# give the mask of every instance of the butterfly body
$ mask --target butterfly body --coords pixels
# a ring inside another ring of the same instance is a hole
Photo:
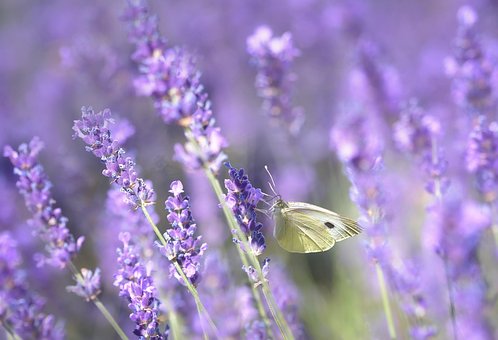
[[[274,235],[277,241],[282,248],[290,252],[301,253],[311,253],[327,251],[334,246],[336,242],[349,238],[360,233],[361,229],[355,221],[341,216],[336,213],[318,206],[302,202],[287,202],[277,197],[273,210],[276,223],[274,231]]]

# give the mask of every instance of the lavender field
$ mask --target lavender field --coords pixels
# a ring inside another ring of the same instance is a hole
[[[455,1],[334,0],[239,1],[147,0],[95,1],[49,1],[3,0],[0,4],[0,144],[3,156],[0,161],[0,339],[498,339],[498,2],[493,0]],[[285,226],[274,235],[275,224]]]

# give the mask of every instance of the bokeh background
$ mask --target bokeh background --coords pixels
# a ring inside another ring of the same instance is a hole
[[[330,142],[330,131],[344,107],[361,104],[366,115],[376,102],[366,98],[376,91],[386,91],[392,96],[381,109],[395,116],[405,101],[415,97],[425,107],[440,115],[442,130],[449,129],[463,114],[453,99],[450,80],[445,69],[445,60],[453,54],[458,25],[457,11],[464,4],[472,5],[479,17],[477,28],[492,60],[497,49],[498,3],[492,0],[470,1],[332,1],[310,0],[265,1],[261,0],[237,1],[150,0],[151,11],[158,16],[161,31],[171,45],[181,46],[196,54],[204,85],[211,98],[215,117],[230,145],[226,152],[234,166],[245,168],[254,184],[270,193],[264,165],[268,165],[276,181],[278,190],[286,200],[311,202],[356,219],[358,212],[349,197],[350,184]],[[80,107],[110,108],[123,124],[128,124],[130,136],[124,146],[135,156],[144,177],[153,181],[158,196],[156,210],[164,223],[166,214],[163,207],[170,181],[181,178],[192,199],[193,211],[201,233],[211,249],[232,249],[232,243],[213,192],[203,175],[184,172],[182,166],[173,160],[173,145],[184,138],[180,127],[163,125],[149,98],[136,96],[133,81],[138,69],[130,57],[133,49],[127,38],[127,24],[121,19],[125,1],[51,1],[4,0],[0,4],[0,145],[17,145],[39,135],[46,145],[40,159],[53,183],[53,195],[70,221],[69,228],[77,235],[85,235],[87,241],[77,262],[83,266],[104,266],[103,253],[112,254],[116,243],[106,231],[105,209],[109,182],[101,174],[101,165],[72,135],[73,120],[80,118]],[[374,267],[365,254],[362,235],[338,244],[329,252],[307,255],[288,254],[278,246],[272,236],[273,221],[262,216],[271,262],[281,264],[297,288],[299,313],[308,337],[316,339],[384,339],[388,338]],[[392,209],[389,240],[401,262],[419,259],[423,289],[428,295],[428,317],[438,330],[437,338],[452,338],[448,321],[443,271],[430,265],[440,260],[422,238],[430,196],[425,193],[423,177],[407,156],[393,150],[386,132],[386,190]],[[31,254],[41,248],[26,224],[29,214],[16,190],[11,166],[6,158],[0,158],[0,230],[12,230],[21,246],[29,280],[34,290],[47,298],[47,310],[65,320],[69,339],[113,338],[112,331],[93,306],[66,292],[64,287],[71,283],[71,276],[49,268],[35,268]],[[265,114],[254,86],[256,71],[246,50],[246,39],[262,24],[269,25],[277,36],[290,31],[295,46],[300,52],[293,64],[292,103],[304,111],[305,121],[297,136],[292,137]],[[362,53],[364,44],[369,45],[372,60],[389,73],[388,90],[362,85],[364,68]],[[128,311],[112,285],[112,273],[104,272],[103,299],[126,324]],[[401,338],[410,338],[407,319],[393,296],[395,319]],[[237,260],[228,257],[234,277],[241,277]],[[496,309],[487,311],[491,324],[497,323]],[[490,246],[483,242],[484,254]],[[223,169],[219,178],[227,177]]]

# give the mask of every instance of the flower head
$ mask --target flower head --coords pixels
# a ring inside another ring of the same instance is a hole
[[[78,283],[74,286],[70,286],[66,287],[67,290],[77,295],[86,299],[86,301],[94,300],[101,292],[100,287],[100,269],[98,268],[93,272],[90,270],[82,267],[81,272],[81,278],[74,278]]]
[[[216,173],[226,158],[223,150],[228,144],[216,122],[212,114],[210,102],[203,86],[200,82],[200,73],[196,68],[195,61],[192,55],[179,48],[168,48],[158,29],[156,18],[149,13],[144,0],[129,0],[125,18],[130,26],[130,39],[135,45],[135,52],[133,58],[139,65],[140,74],[134,82],[138,93],[152,98],[157,111],[166,123],[175,123],[185,128],[188,141],[183,145],[175,145],[175,159],[181,162],[188,169],[196,170],[205,167]]]
[[[261,189],[253,187],[248,177],[245,173],[244,169],[237,169],[231,166],[230,163],[225,163],[229,171],[229,179],[225,179],[225,186],[227,190],[227,194],[225,199],[228,206],[233,212],[242,231],[247,237],[253,253],[257,256],[263,253],[266,248],[266,244],[264,236],[261,231],[263,225],[257,221],[256,209],[257,205],[262,199],[263,195]]]
[[[118,142],[111,137],[110,125],[113,121],[111,117],[111,112],[107,109],[101,112],[95,113],[92,108],[87,108],[83,107],[81,120],[75,120],[73,130],[75,131],[74,138],[79,137],[87,144],[86,150],[91,152],[96,156],[100,158],[105,165],[102,174],[107,177],[120,186],[122,191],[126,193],[129,203],[134,207],[145,205],[151,202],[155,196],[153,190],[143,179],[138,177],[134,160],[130,157],[126,157],[124,149],[120,148]]]
[[[257,73],[255,85],[258,91],[258,95],[263,99],[263,108],[270,117],[276,118],[283,123],[287,125],[291,133],[297,133],[302,125],[304,117],[302,110],[292,106],[291,85],[295,79],[295,75],[290,72],[294,58],[299,55],[299,51],[293,46],[292,35],[288,32],[279,37],[274,37],[271,29],[267,26],[259,26],[251,36],[247,38],[247,50],[250,55],[257,69]]]
[[[493,63],[487,57],[481,43],[475,28],[478,18],[477,14],[471,6],[462,6],[457,13],[457,17],[459,25],[457,34],[454,45],[454,55],[446,60],[446,68],[447,74],[453,79],[453,92],[456,102],[472,117],[478,116],[482,114],[487,115],[492,115],[493,111],[496,107],[496,96],[492,78],[494,71]]]
[[[118,248],[118,262],[119,268],[115,278],[114,285],[118,287],[120,296],[126,300],[131,311],[130,318],[136,324],[134,332],[140,339],[167,339],[167,332],[161,332],[159,327],[160,303],[156,295],[156,289],[151,274],[141,261],[138,251],[131,239],[130,232],[120,233],[119,238],[122,243],[122,248]]]
[[[207,248],[207,243],[201,243],[201,236],[194,237],[197,228],[192,216],[190,208],[189,197],[183,194],[183,184],[178,180],[172,182],[170,186],[170,195],[165,203],[168,214],[167,219],[173,227],[164,234],[167,241],[167,246],[158,245],[161,251],[169,260],[178,262],[186,276],[195,287],[201,279],[200,271],[201,265],[200,258],[204,253]],[[176,270],[174,264],[170,264],[170,273],[174,275],[178,279],[180,283],[185,284],[183,280]]]
[[[26,273],[20,269],[21,262],[21,258],[17,248],[17,243],[7,231],[0,233],[0,319],[16,332],[18,336],[24,339],[64,339],[64,333],[62,327],[56,324],[54,316],[43,313],[44,302],[43,299],[32,291],[27,284]]]
[[[66,226],[68,219],[63,216],[60,208],[56,207],[56,201],[52,198],[51,189],[52,185],[47,176],[42,165],[38,161],[38,157],[39,153],[43,147],[43,143],[36,137],[31,140],[29,144],[21,144],[17,151],[9,146],[5,147],[4,155],[9,158],[14,168],[14,172],[18,177],[17,185],[19,192],[23,195],[27,207],[33,213],[33,217],[31,221],[37,228],[37,232],[46,245],[47,256],[39,254],[37,258],[39,266],[46,263],[56,267],[63,268],[76,256],[84,240],[84,237],[75,238],[70,232]]]

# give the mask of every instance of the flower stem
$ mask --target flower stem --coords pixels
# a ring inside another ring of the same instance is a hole
[[[390,339],[395,339],[397,338],[392,315],[387,289],[387,287],[382,269],[379,263],[376,263],[375,266],[377,274],[378,281],[381,292],[382,300],[383,302],[384,312],[386,316],[386,320],[389,333]]]
[[[197,309],[202,326],[202,316],[204,315],[208,323],[212,329],[216,337],[219,338],[217,328],[203,304],[196,289],[189,280],[176,260],[172,260],[173,265],[174,265],[177,272],[185,283],[188,289],[192,295],[196,304]],[[145,205],[142,201],[140,205],[143,213],[149,223],[152,227],[156,235],[159,239],[162,245],[166,247],[167,245],[167,241],[161,233],[156,225],[153,221]],[[203,327],[203,334],[205,339],[209,339],[209,338]]]
[[[247,258],[256,270],[260,279],[264,296],[271,314],[277,325],[284,339],[294,339],[292,332],[276,303],[268,283],[263,276],[262,270],[259,262],[256,256],[250,251],[243,253],[238,246],[238,247],[244,266],[248,262]],[[247,239],[234,217],[232,213],[226,204],[220,184],[212,172],[209,168],[204,168],[205,172],[217,196],[231,230],[235,231],[236,236],[242,242],[244,249],[251,249]],[[264,312],[264,308],[257,307],[259,312]],[[263,320],[267,319],[266,314],[262,315]],[[258,304],[258,299],[255,300]]]
[[[14,340],[21,340],[21,339],[12,328],[8,325],[6,321],[2,319],[0,319],[0,325],[4,328],[7,335],[7,339],[9,340],[13,339]]]
[[[124,332],[118,324],[104,305],[96,296],[95,298],[91,299],[92,301],[113,328],[122,340],[127,340],[128,338]],[[69,262],[69,268],[75,277],[78,282],[83,282],[83,278],[80,272],[72,262]]]
[[[456,321],[456,311],[454,301],[452,285],[447,258],[445,254],[442,254],[441,258],[442,258],[445,273],[445,277],[448,291],[449,307],[449,311],[452,327],[453,336],[454,340],[458,340],[457,326]],[[434,178],[434,195],[436,199],[436,202],[441,208],[443,201],[440,178]],[[437,142],[434,137],[431,144],[432,158],[432,164],[437,164],[438,162]]]

